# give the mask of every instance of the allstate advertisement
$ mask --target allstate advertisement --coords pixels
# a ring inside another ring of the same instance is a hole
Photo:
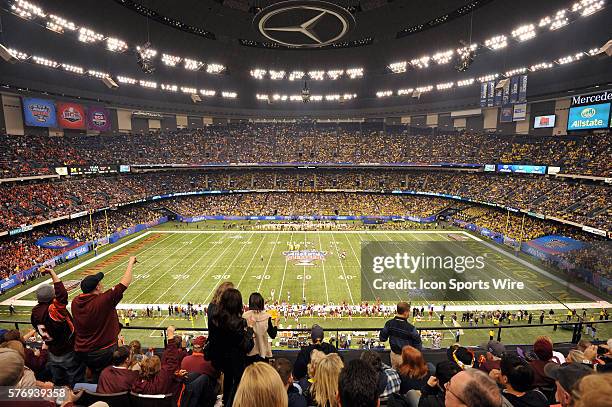
[[[83,106],[75,103],[67,103],[57,102],[57,115],[59,124],[61,128],[70,129],[86,129],[86,118],[85,111]]]
[[[24,98],[22,99],[25,124],[28,126],[57,128],[57,122],[55,105],[53,101],[44,99],[32,98]]]
[[[570,108],[569,113],[567,131],[577,130],[600,129],[609,127],[610,107],[610,103],[600,103],[602,104],[597,104],[574,107]]]

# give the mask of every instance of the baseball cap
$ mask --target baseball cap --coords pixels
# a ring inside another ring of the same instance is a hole
[[[195,338],[191,342],[193,346],[196,346],[203,347],[206,342],[206,337],[202,336],[199,336]]]
[[[55,296],[55,292],[54,287],[48,284],[45,284],[37,288],[36,293],[37,301],[40,303],[47,303],[51,302],[54,298]]]
[[[501,358],[505,352],[505,345],[498,341],[494,340],[491,340],[486,343],[480,346],[483,348],[488,352],[492,353],[494,356],[499,357]]]
[[[590,366],[579,363],[571,363],[563,365],[559,365],[555,363],[549,363],[544,366],[544,371],[547,376],[557,381],[568,393],[572,391],[574,387],[582,377],[594,373],[594,370]]]
[[[92,292],[96,287],[100,281],[104,278],[104,274],[100,271],[99,273],[91,275],[89,275],[82,280],[81,283],[81,290],[86,294]]]
[[[324,332],[323,328],[316,324],[315,323],[312,327],[311,332],[311,338],[313,341],[318,340],[323,340],[324,336]]]
[[[8,348],[0,348],[0,365],[3,367],[0,370],[0,386],[15,386],[23,375],[24,367],[24,360],[20,354],[15,350]]]

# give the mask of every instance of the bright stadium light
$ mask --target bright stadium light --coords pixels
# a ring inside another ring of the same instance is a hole
[[[346,75],[351,79],[355,79],[363,77],[364,73],[364,69],[362,68],[351,68],[346,70]]]
[[[256,99],[262,101],[267,101],[269,100],[269,96],[265,94],[256,94]]]
[[[340,78],[344,73],[344,70],[340,70],[336,69],[337,70],[331,70],[327,71],[327,76],[332,80],[336,80]]]
[[[295,102],[303,102],[303,100],[302,95],[290,95],[289,98],[290,101]]]
[[[329,95],[325,95],[325,100],[328,101],[333,101],[340,100],[340,95],[338,94],[327,94]]]
[[[551,31],[558,29],[568,24],[569,20],[567,16],[567,10],[565,9],[560,10],[552,17],[547,16],[541,19],[538,26],[541,28],[548,26]]]
[[[458,87],[462,87],[472,85],[475,81],[475,79],[473,78],[467,78],[469,79],[465,79],[457,81],[457,85]]]
[[[486,47],[492,49],[492,50],[496,50],[504,48],[508,45],[507,41],[507,37],[504,35],[499,35],[490,38],[486,40],[485,41],[484,43]]]
[[[323,100],[323,96],[321,95],[311,95],[310,101],[319,102]],[[300,99],[301,101],[301,97],[300,95]]]
[[[236,92],[224,91],[223,90],[222,94],[221,94],[223,98],[226,98],[233,99],[237,98],[237,94]]]
[[[196,88],[188,87],[182,87],[180,88],[183,93],[192,94],[197,94],[198,92]]]
[[[250,70],[250,75],[254,78],[260,80],[264,78],[267,72],[265,69],[254,69]]]
[[[127,43],[119,39],[111,37],[106,38],[106,47],[109,51],[116,52],[124,52],[128,50],[128,46]]]
[[[111,76],[107,73],[99,71],[93,70],[88,70],[88,75],[99,79],[103,79],[109,77]]]
[[[200,89],[200,94],[207,97],[211,97],[216,95],[216,91],[212,90],[202,89]]]
[[[452,59],[454,54],[454,50],[446,50],[448,51],[439,52],[433,55],[432,56],[431,58],[436,64],[441,65],[449,63]]]
[[[357,95],[356,93],[350,94],[346,93],[341,96],[342,101],[343,100],[349,100],[353,99],[357,97]]]
[[[587,52],[589,56],[593,56],[598,54],[600,53],[600,49],[598,48],[593,48],[591,49]]]
[[[421,93],[429,92],[429,91],[433,90],[433,86],[431,85],[427,85],[429,86],[417,87],[415,90],[416,92]]]
[[[305,75],[305,72],[297,70],[290,72],[289,77],[288,76],[289,81],[301,80]]]
[[[104,35],[97,33],[90,29],[83,27],[79,28],[79,33],[78,40],[85,43],[94,43],[100,41],[104,39]]]
[[[376,96],[377,98],[381,98],[388,97],[393,95],[393,92],[390,90],[386,90],[382,91],[378,91],[376,92]]]
[[[61,65],[62,69],[68,72],[74,73],[76,74],[83,75],[85,72],[83,68],[78,66],[62,63]]]
[[[500,75],[496,73],[492,74],[490,74],[484,75],[478,78],[477,77],[478,82],[486,82],[491,81],[495,79]]]
[[[46,16],[43,10],[39,7],[33,4],[23,0],[15,0],[11,6],[11,11],[19,17],[27,19],[31,19],[35,16],[45,18]]]
[[[139,84],[140,86],[153,89],[157,88],[157,83],[153,81],[141,80],[140,79]]]
[[[411,95],[414,91],[414,89],[412,88],[407,88],[403,89],[399,89],[397,92],[397,95],[400,96],[404,96]]]
[[[321,70],[314,70],[308,72],[308,76],[313,80],[319,81],[324,80],[325,76],[325,71]]]
[[[9,48],[8,51],[13,57],[21,61],[28,59],[29,55],[21,51],[11,48]]]
[[[197,71],[201,69],[205,64],[204,62],[188,58],[184,58],[184,65],[183,65],[186,70]]]
[[[509,77],[524,73],[528,70],[527,69],[526,67],[519,67],[521,68],[517,68],[510,70],[506,71],[504,74],[505,77]]]
[[[430,56],[424,56],[422,57],[413,59],[410,61],[411,65],[421,69],[429,67]]]
[[[436,89],[439,90],[445,90],[450,89],[454,86],[454,82],[447,82],[445,83],[441,83],[436,85]]]
[[[57,68],[60,64],[57,62],[46,58],[35,56],[33,56],[32,59],[35,63],[44,66],[53,68]]]
[[[605,1],[601,0],[582,0],[573,4],[572,8],[572,12],[577,13],[575,12],[580,12],[580,15],[584,17],[591,15],[601,10],[605,4]]]
[[[125,76],[117,76],[117,81],[121,83],[126,84],[135,85],[137,82],[137,80],[133,78]]]
[[[536,36],[535,26],[532,24],[528,24],[519,27],[512,31],[511,36],[520,42],[523,42],[533,38]]]
[[[49,21],[47,21],[46,27],[50,30],[54,31],[58,33],[64,33],[65,30],[76,31],[78,27],[74,23],[64,19],[64,18],[54,15],[49,15],[48,17]]]
[[[529,69],[531,72],[535,72],[541,70],[549,69],[553,67],[554,65],[551,63],[547,62],[543,62],[541,63],[532,65]]]
[[[407,71],[407,61],[399,61],[401,62],[397,62],[389,64],[388,67],[389,70],[394,73],[403,73]]]
[[[162,54],[161,60],[163,64],[168,66],[175,67],[182,61],[182,58],[178,56],[173,55],[169,54],[163,53]]]
[[[280,70],[278,71],[274,70],[270,70],[269,73],[269,75],[271,80],[283,80],[286,74],[284,70]]]
[[[225,66],[217,63],[208,63],[206,67],[206,72],[209,74],[219,74],[226,70]]]
[[[178,90],[178,86],[174,84],[161,84],[160,87],[161,90],[172,92],[177,92]]]
[[[583,58],[584,56],[584,52],[580,52],[573,55],[569,55],[558,59],[555,62],[560,65],[563,65],[577,61]]]

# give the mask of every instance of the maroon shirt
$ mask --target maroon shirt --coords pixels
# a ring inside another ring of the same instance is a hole
[[[72,317],[66,307],[68,303],[68,294],[62,282],[54,283],[55,294],[56,296],[52,302],[48,303],[39,303],[31,310],[31,323],[37,332],[43,339],[48,347],[51,354],[60,356],[73,351],[74,341],[74,325]]]
[[[203,353],[192,352],[192,355],[187,356],[182,360],[180,368],[189,372],[194,373],[205,374],[211,377],[215,378],[218,376],[217,372],[210,361],[205,360]]]
[[[178,348],[175,340],[169,340],[161,360],[161,369],[157,375],[149,379],[139,379],[133,384],[132,389],[133,393],[146,394],[161,394],[178,393],[180,381],[174,374],[179,368],[182,354]]]
[[[96,392],[104,394],[116,393],[130,390],[133,384],[138,380],[139,372],[125,368],[118,368],[113,366],[109,366],[102,370],[99,378]]]
[[[101,294],[81,294],[74,298],[72,302],[72,310],[76,331],[74,349],[78,352],[90,352],[96,350],[103,349],[117,343],[117,337],[120,331],[120,327],[115,306],[120,302],[127,287],[119,283],[114,287]]]

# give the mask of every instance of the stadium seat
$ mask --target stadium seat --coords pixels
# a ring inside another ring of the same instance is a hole
[[[130,405],[133,407],[173,407],[175,404],[173,398],[173,394],[163,394],[151,395],[139,394],[130,392]]]
[[[130,399],[129,395],[127,391],[116,393],[105,394],[92,392],[85,390],[81,397],[80,397],[78,401],[78,405],[88,406],[98,401],[105,402],[111,407],[124,407],[130,405]]]

